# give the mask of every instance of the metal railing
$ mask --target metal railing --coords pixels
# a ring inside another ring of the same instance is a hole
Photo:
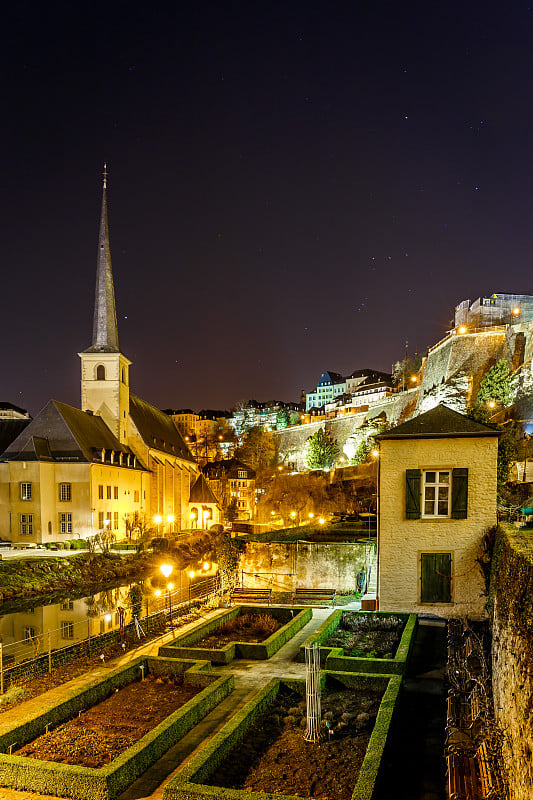
[[[8,644],[0,642],[0,695],[4,693],[4,687],[22,677],[41,675],[80,657],[90,655],[125,639],[126,635],[130,638],[137,638],[140,644],[143,636],[156,632],[163,633],[167,625],[187,611],[191,604],[216,596],[220,590],[219,575],[214,575],[171,592],[166,592],[159,597],[145,597],[140,601],[125,607],[119,606],[94,615],[89,611],[83,620],[62,622],[61,626],[37,634],[29,624],[25,629],[25,638]]]

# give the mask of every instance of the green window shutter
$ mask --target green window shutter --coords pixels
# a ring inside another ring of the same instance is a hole
[[[468,468],[454,468],[452,475],[452,510],[451,517],[454,519],[467,519],[468,494]]]
[[[421,469],[408,469],[406,472],[406,519],[419,519],[421,516]]]
[[[450,553],[421,553],[421,603],[451,603],[451,571],[452,561]]]

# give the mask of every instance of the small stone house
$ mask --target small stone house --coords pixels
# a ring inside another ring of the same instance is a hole
[[[484,616],[485,588],[482,573],[478,562],[484,533],[497,522],[497,467],[498,433],[492,426],[479,423],[445,406],[441,405],[378,436],[380,444],[378,553],[378,605],[380,610],[429,613],[444,617]]]

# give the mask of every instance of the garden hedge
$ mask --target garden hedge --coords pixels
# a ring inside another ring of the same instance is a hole
[[[215,617],[199,624],[185,634],[177,637],[172,643],[159,648],[158,654],[163,657],[206,659],[217,664],[227,664],[236,658],[260,660],[268,659],[275,653],[312,619],[312,608],[297,608],[291,609],[279,607],[245,606],[240,605],[222,612]],[[232,642],[220,648],[205,648],[192,646],[206,635],[214,632],[224,623],[242,614],[252,612],[256,614],[267,613],[285,624],[262,643]]]
[[[305,681],[274,678],[262,689],[238,712],[224,726],[202,749],[199,753],[189,760],[183,769],[165,785],[163,800],[263,800],[303,800],[299,796],[241,790],[208,785],[204,783],[231,753],[245,738],[248,730],[256,718],[273,703],[282,685],[296,689],[305,697]],[[373,794],[401,683],[401,677],[394,675],[376,675],[326,671],[321,674],[322,684],[339,682],[350,688],[383,689],[384,693],[357,782],[352,793],[352,800],[371,800]]]
[[[84,800],[112,800],[163,755],[231,692],[234,686],[234,679],[231,675],[219,678],[209,671],[209,662],[185,662],[150,657],[138,657],[126,666],[112,670],[102,679],[90,681],[83,690],[67,693],[61,702],[30,718],[23,719],[16,725],[0,727],[0,786],[33,791]],[[56,763],[8,754],[11,744],[21,746],[42,734],[48,725],[56,725],[70,718],[80,710],[103,700],[115,691],[137,679],[143,670],[149,674],[183,674],[184,682],[204,687],[200,693],[170,715],[135,744],[107,765],[98,769]]]
[[[405,625],[394,659],[355,657],[345,656],[343,648],[320,646],[321,665],[331,671],[364,672],[391,674],[403,674],[406,669],[410,653],[413,646],[417,624],[417,614],[378,612],[348,612],[363,616],[373,616],[382,618],[391,617],[397,617],[405,621]],[[343,611],[337,610],[328,616],[309,638],[299,647],[298,662],[305,662],[305,646],[317,643],[321,645],[339,627]]]

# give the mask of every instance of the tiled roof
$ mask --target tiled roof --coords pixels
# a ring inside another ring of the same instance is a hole
[[[121,444],[109,429],[101,417],[92,415],[55,400],[50,400],[44,408],[26,427],[4,452],[2,460],[47,460],[77,462],[91,462],[97,459],[97,454],[104,450],[127,453],[131,452],[128,448]]]
[[[170,416],[130,393],[130,416],[144,442],[148,447],[194,462],[194,458],[185,443],[179,431]]]
[[[233,458],[207,463],[203,468],[203,472],[208,479],[216,480],[224,477],[231,478],[238,478],[238,470],[246,470],[248,481],[256,478],[256,472],[237,458]]]
[[[439,405],[427,412],[419,415],[379,435],[376,439],[391,439],[412,437],[421,438],[462,437],[498,436],[500,431],[493,426],[477,422],[462,414],[443,405]]]
[[[208,484],[203,474],[200,474],[192,487],[190,491],[190,495],[189,502],[202,504],[209,503],[218,504],[218,501]]]

